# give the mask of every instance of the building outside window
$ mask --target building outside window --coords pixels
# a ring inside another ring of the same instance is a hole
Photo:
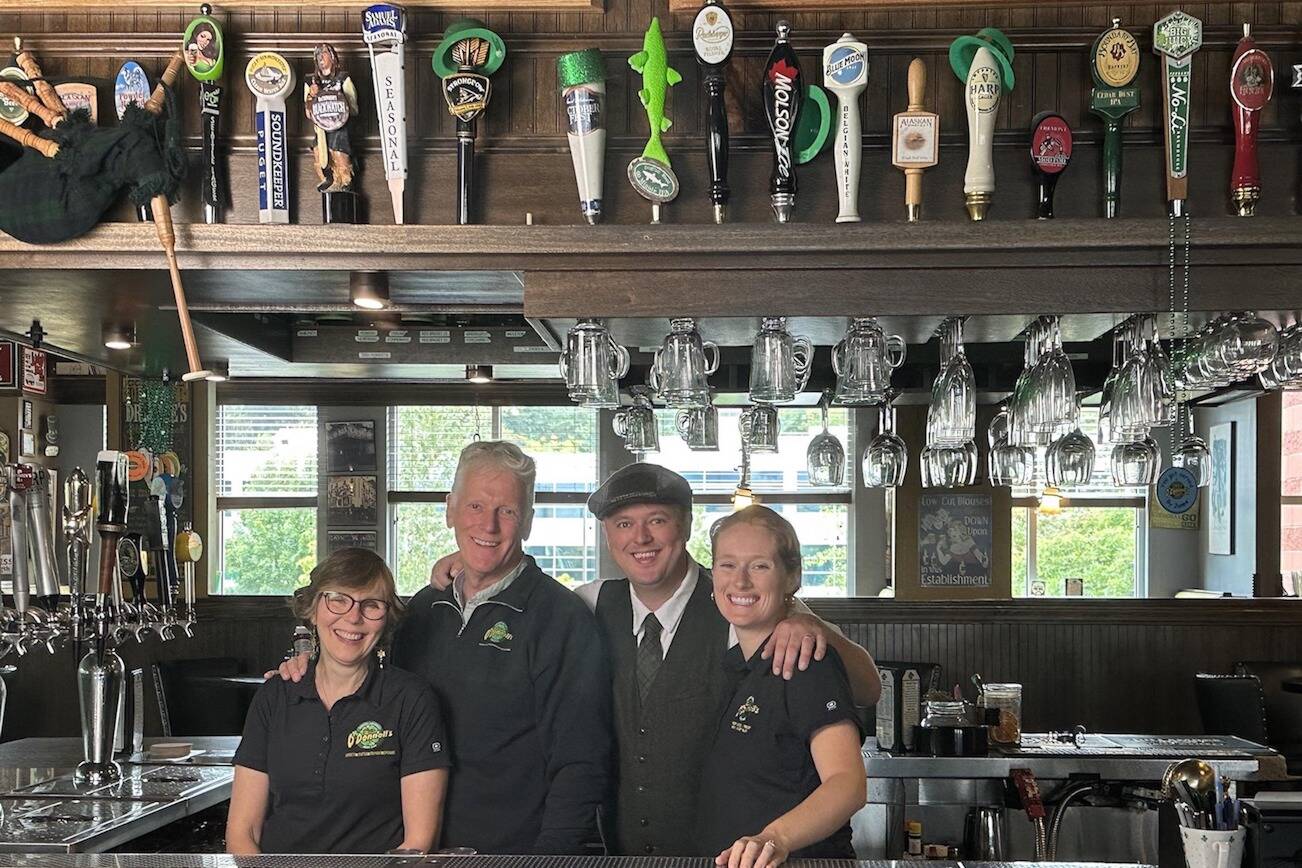
[[[217,408],[215,442],[218,523],[217,568],[212,594],[287,594],[304,583],[316,560],[317,512],[317,411],[311,406],[222,405]]]
[[[1066,506],[1060,514],[1047,514],[1037,508],[1044,486],[1044,449],[1037,450],[1036,479],[1032,485],[1013,489],[1011,551],[1013,596],[1066,597],[1069,578],[1082,580],[1084,597],[1132,597],[1145,595],[1145,489],[1117,488],[1112,481],[1109,461],[1110,447],[1097,444],[1098,407],[1083,407],[1081,413],[1081,429],[1095,441],[1097,457],[1092,481],[1085,487],[1061,490]]]

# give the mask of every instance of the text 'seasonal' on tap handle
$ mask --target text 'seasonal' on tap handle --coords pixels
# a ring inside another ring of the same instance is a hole
[[[707,162],[710,182],[709,191],[715,223],[726,222],[730,192],[727,181],[728,171],[729,131],[724,99],[726,68],[732,53],[734,38],[733,24],[726,8],[716,0],[707,0],[694,19],[692,31],[694,49],[700,66],[707,105]]]
[[[774,156],[774,166],[770,181],[770,197],[775,216],[780,223],[789,222],[793,211],[797,189],[794,139],[803,99],[804,80],[796,54],[789,40],[790,26],[785,20],[777,23],[777,37],[764,68],[763,92],[765,110],[771,133]]]

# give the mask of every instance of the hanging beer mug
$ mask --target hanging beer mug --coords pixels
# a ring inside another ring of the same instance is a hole
[[[875,317],[854,317],[846,334],[834,347],[832,353],[832,365],[837,376],[836,401],[845,405],[879,404],[884,402],[892,372],[903,364],[906,354],[906,344],[900,335],[886,336]]]
[[[614,416],[613,431],[624,440],[625,448],[636,454],[659,451],[658,429],[654,409],[645,386],[636,386],[629,389],[633,399],[633,405],[619,410]]]
[[[671,330],[656,353],[649,373],[649,383],[653,392],[669,407],[680,408],[704,407],[709,403],[708,377],[719,368],[719,348],[714,342],[702,340],[694,320],[690,318],[675,318],[670,320]]]
[[[629,367],[629,355],[626,349],[614,341],[604,323],[596,319],[582,319],[567,334],[566,348],[559,358],[559,370],[566,383],[569,397],[581,406],[597,408],[615,408],[619,406],[618,380],[627,374]]]
[[[689,449],[693,451],[719,451],[718,428],[718,409],[711,403],[703,407],[679,410],[676,421],[677,430]]]
[[[768,405],[755,405],[745,409],[740,415],[740,428],[743,440],[748,444],[751,453],[777,453],[780,431],[778,412],[776,408]]]
[[[750,370],[750,399],[757,403],[784,403],[794,401],[797,392],[803,390],[809,378],[813,349],[811,341],[806,337],[794,337],[786,330],[786,317],[765,317],[753,343]]]
[[[845,450],[839,439],[828,430],[829,407],[831,400],[831,391],[826,391],[820,404],[822,423],[822,431],[813,438],[807,448],[807,471],[810,483],[816,486],[839,486],[843,484],[845,475]]]

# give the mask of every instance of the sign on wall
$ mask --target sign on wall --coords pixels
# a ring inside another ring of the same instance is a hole
[[[992,498],[990,494],[923,493],[919,499],[918,530],[919,584],[921,588],[978,588],[987,589],[991,587],[992,522]]]

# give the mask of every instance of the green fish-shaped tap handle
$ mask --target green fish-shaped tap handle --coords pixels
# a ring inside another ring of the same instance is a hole
[[[656,206],[653,210],[658,218],[658,205],[673,200],[677,195],[679,186],[660,136],[673,124],[665,112],[667,88],[680,82],[683,77],[668,64],[666,47],[658,18],[653,17],[644,37],[643,49],[629,58],[630,68],[642,75],[643,85],[638,94],[647,114],[650,131],[650,136],[641,156],[630,163],[628,170],[629,180],[637,192]]]

